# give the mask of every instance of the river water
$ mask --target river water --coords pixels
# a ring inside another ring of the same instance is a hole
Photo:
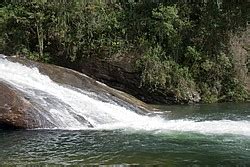
[[[155,128],[151,129],[145,128],[128,128],[106,129],[64,130],[36,130],[0,131],[0,161],[1,165],[43,165],[47,164],[52,165],[58,164],[65,165],[139,165],[188,166],[202,166],[206,165],[211,166],[250,166],[250,128],[249,124],[250,118],[250,103],[245,103],[241,104],[228,103],[224,104],[203,105],[185,106],[158,106],[163,112],[158,114],[167,122],[169,121],[169,127]]]
[[[38,111],[53,127],[49,127],[45,125],[43,129],[30,130],[6,131],[0,130],[0,166],[7,165],[88,165],[139,165],[190,166],[198,165],[202,166],[206,165],[213,166],[250,166],[250,103],[233,103],[206,105],[174,106],[154,106],[160,109],[153,114],[145,115],[138,114],[134,110],[127,106],[121,105],[107,96],[83,90],[70,86],[57,83],[47,76],[40,73],[39,69],[35,67],[12,62],[0,55],[0,81],[8,84],[21,92],[39,109]]]

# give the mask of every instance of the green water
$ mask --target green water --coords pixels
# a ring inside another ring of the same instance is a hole
[[[235,134],[205,133],[186,131],[155,131],[124,129],[114,130],[83,130],[79,131],[45,130],[13,131],[6,131],[0,130],[0,165],[53,165],[57,164],[64,165],[152,165],[177,166],[250,166],[250,134]],[[176,119],[193,120],[200,122],[210,120],[229,120],[240,121],[246,123],[250,121],[250,104],[221,104],[219,105],[176,106],[169,106],[161,107],[162,110],[167,112],[161,115],[167,119]],[[208,130],[212,131],[208,126]],[[242,127],[238,127],[240,131]]]

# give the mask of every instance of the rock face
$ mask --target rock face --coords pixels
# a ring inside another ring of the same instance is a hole
[[[0,127],[8,128],[23,127],[25,123],[24,122],[24,115],[22,114],[23,110],[24,112],[30,107],[28,103],[27,103],[13,90],[8,86],[5,84],[0,82],[0,93],[1,91],[0,98]]]
[[[42,125],[46,123],[45,122],[42,124],[43,119],[42,118],[38,113],[32,104],[27,100],[24,97],[18,90],[16,90],[7,84],[2,82],[0,82],[0,93],[1,91],[0,98],[0,128],[8,129],[27,128],[29,129],[34,128],[42,127]]]
[[[234,35],[236,36],[231,37],[230,44],[231,44],[230,49],[233,56],[233,60],[235,64],[235,68],[234,66],[235,71],[237,74],[237,78],[244,83],[249,93],[250,91],[250,25],[248,25],[245,31],[240,34]]]
[[[138,59],[136,53],[130,53],[126,55],[113,55],[111,59],[103,59],[96,56],[88,58],[84,58],[84,60],[80,63],[74,64],[70,66],[75,68],[75,70],[80,71],[108,85],[117,89],[125,92],[132,95],[141,100],[147,103],[152,104],[169,104],[190,103],[195,103],[200,101],[200,97],[198,92],[190,92],[189,98],[182,101],[178,101],[177,94],[173,92],[166,92],[161,90],[152,92],[147,88],[142,86],[140,82],[140,72],[136,68],[136,62]]]
[[[152,95],[152,94],[142,87],[140,87],[140,79],[139,72],[135,69],[136,63],[136,54],[130,54],[129,56],[123,55],[116,55],[111,58],[113,59],[102,59],[96,56],[84,59],[85,60],[80,63],[79,63],[71,65],[76,70],[88,75],[116,89],[123,91],[136,97],[145,102],[152,103],[156,103],[162,100],[157,97]]]
[[[247,68],[248,70],[247,81],[246,83],[249,94],[250,94],[250,25],[248,25],[247,32],[247,36],[245,42],[245,48],[247,51]]]
[[[49,76],[51,80],[55,82],[68,87],[72,86],[72,87],[81,89],[85,91],[92,92],[98,95],[94,97],[101,101],[108,102],[114,102],[118,104],[134,111],[141,114],[146,114],[152,109],[144,103],[130,95],[120,91],[116,90],[105,85],[85,75],[75,71],[53,65],[44,64],[31,61],[24,59],[20,59],[12,57],[5,58],[12,62],[17,62],[26,66],[31,67],[37,67],[42,74]],[[44,128],[54,128],[54,125],[44,117],[43,113],[43,109],[39,106],[39,102],[36,102],[24,93],[15,88],[13,85],[5,81],[0,81],[0,128],[10,129],[23,128],[21,129]],[[85,120],[82,121],[86,121],[87,126],[90,127],[93,126]]]
[[[50,77],[50,79],[60,84],[71,86],[82,89],[83,90],[96,93],[102,96],[102,95],[111,99],[115,101],[121,105],[121,106],[125,106],[129,107],[135,111],[139,112],[142,110],[147,112],[152,109],[152,108],[143,102],[139,100],[133,96],[124,92],[114,89],[102,83],[95,80],[95,79],[91,78],[88,76],[79,72],[66,68],[61,67],[54,65],[46,64],[32,61],[25,59],[19,59],[11,57],[8,57],[9,60],[13,62],[17,62],[31,67],[37,67],[41,73]],[[105,101],[105,97],[104,99],[100,99],[101,101]]]

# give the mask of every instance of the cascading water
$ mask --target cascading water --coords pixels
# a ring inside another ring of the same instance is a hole
[[[58,129],[69,129],[73,130],[88,129],[119,129],[142,130],[158,132],[179,131],[189,131],[203,133],[212,133],[221,134],[226,133],[244,135],[250,136],[250,123],[248,120],[242,121],[222,120],[208,121],[203,121],[197,122],[193,120],[167,120],[159,116],[149,116],[137,114],[137,113],[115,103],[104,102],[90,96],[91,93],[86,91],[59,84],[53,81],[47,76],[40,73],[38,69],[25,66],[21,64],[12,62],[2,57],[0,60],[0,80],[6,82],[22,92],[38,104],[42,115]]]

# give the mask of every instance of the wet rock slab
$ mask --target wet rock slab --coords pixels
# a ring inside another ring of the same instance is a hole
[[[34,62],[29,60],[11,57],[1,57],[12,62],[16,62],[24,65],[30,67],[35,67],[39,69],[40,73],[48,76],[52,80],[59,84],[69,87],[86,91],[91,92],[90,97],[92,93],[94,98],[96,98],[101,101],[117,104],[126,108],[134,111],[140,114],[148,114],[151,109],[144,103],[130,95],[107,86],[85,75],[66,68],[59,67],[57,66]],[[22,92],[17,89],[11,84],[3,80],[4,81],[0,81],[0,128],[9,129],[14,129],[19,128],[23,129],[44,128],[54,128],[55,126],[48,120],[43,116],[43,110],[39,107],[39,103],[35,102],[23,92]],[[90,128],[92,126],[86,122],[86,123]]]
[[[44,125],[48,125],[50,124],[42,121],[46,121],[40,116],[38,112],[30,102],[24,98],[24,96],[19,91],[7,84],[0,81],[0,128],[9,129],[29,129],[43,127]]]

